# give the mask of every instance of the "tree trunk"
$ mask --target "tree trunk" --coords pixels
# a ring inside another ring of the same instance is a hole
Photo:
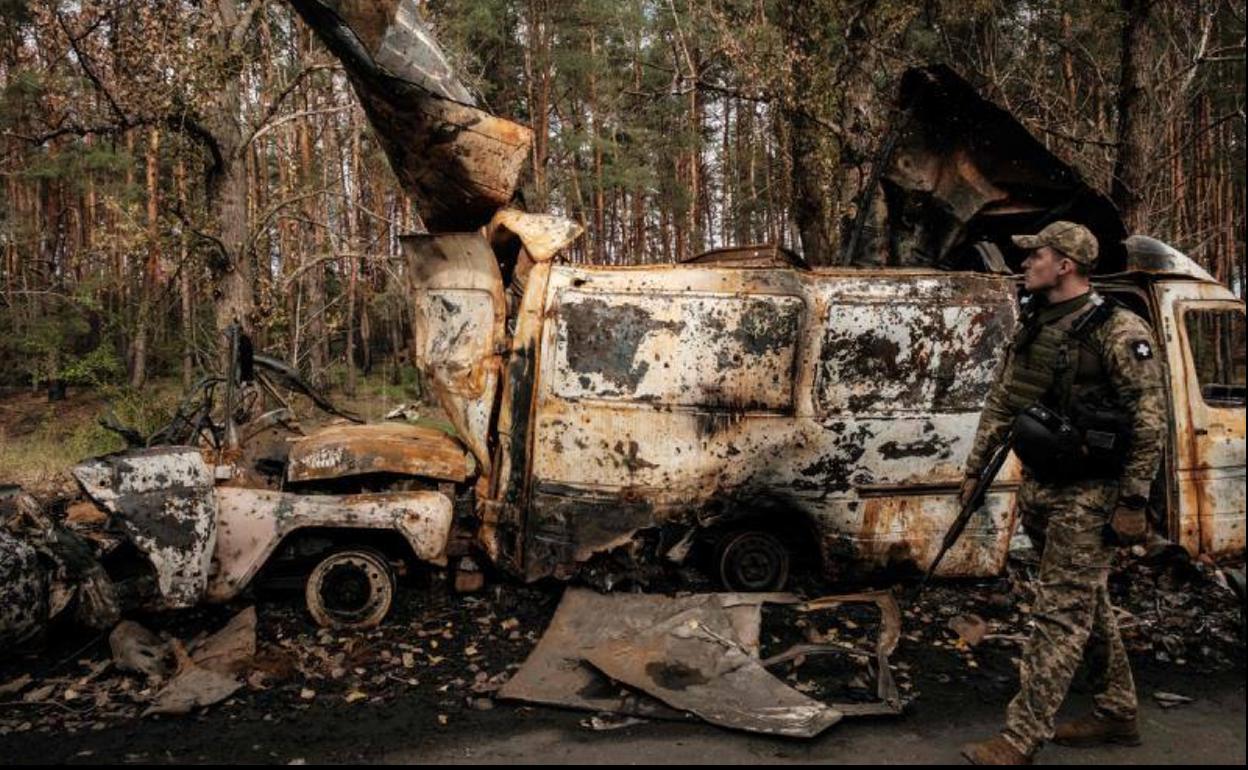
[[[151,333],[153,311],[152,307],[159,262],[158,220],[159,172],[159,150],[160,136],[159,129],[152,127],[149,131],[149,138],[146,156],[147,219],[147,258],[142,271],[140,290],[140,305],[134,338],[130,386],[139,389],[145,384],[147,377],[148,344]]]
[[[347,274],[346,337],[345,361],[347,372],[347,393],[355,395],[357,384],[356,367],[354,358],[355,346],[355,312],[357,281],[357,258],[355,254],[361,241],[358,236],[359,219],[358,206],[363,204],[360,171],[360,147],[359,140],[360,128],[353,119],[349,124],[350,135],[350,157],[351,191],[353,200],[348,201],[347,217],[348,233],[346,270]]]
[[[828,24],[823,2],[791,1],[787,9],[788,26],[787,33],[792,61],[789,132],[789,144],[792,159],[791,182],[792,195],[791,210],[805,258],[812,264],[832,263],[835,240],[834,203],[836,196],[833,184],[840,172],[835,138],[814,119],[823,96],[816,76],[826,56],[824,31]]]
[[[242,110],[241,74],[233,73],[225,77],[220,88],[215,91],[211,114],[205,117],[213,140],[215,153],[206,175],[205,188],[208,216],[217,228],[215,251],[209,265],[213,281],[215,321],[217,330],[218,358],[224,373],[229,357],[229,347],[226,343],[225,330],[234,322],[248,335],[253,331],[255,302],[248,208],[248,182],[240,117]],[[213,7],[224,39],[218,41],[224,50],[234,48],[234,39],[241,39],[247,19],[240,18],[235,0],[217,0]]]
[[[191,272],[187,234],[183,231],[180,241],[179,280],[183,354],[182,359],[182,377],[183,389],[188,390],[192,386],[194,371],[194,335]],[[187,202],[187,185],[185,164],[180,158],[175,167],[176,189],[180,209],[185,210]]]
[[[1151,61],[1151,36],[1149,28],[1149,17],[1152,0],[1121,0],[1121,9],[1125,14],[1121,34],[1119,91],[1117,100],[1118,116],[1117,142],[1118,148],[1111,187],[1111,198],[1118,207],[1128,233],[1146,230],[1144,196],[1149,147],[1148,125],[1144,118],[1145,74]]]

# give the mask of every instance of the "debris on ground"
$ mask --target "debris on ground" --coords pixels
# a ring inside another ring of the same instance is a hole
[[[135,621],[121,621],[109,635],[109,645],[114,663],[120,671],[141,673],[150,679],[161,680],[168,675],[173,652],[169,642]]]
[[[1160,691],[1156,691],[1152,694],[1154,698],[1162,708],[1169,708],[1193,702],[1194,698],[1174,693]]]
[[[401,705],[416,723],[446,729],[471,723],[490,711],[525,712],[500,693],[538,646],[560,602],[562,586],[491,585],[472,597],[453,594],[454,570],[407,578],[390,621],[367,632],[348,633],[316,628],[294,596],[261,594],[259,613],[239,616],[240,607],[206,607],[133,617],[108,631],[93,632],[75,621],[84,594],[74,589],[46,594],[61,613],[40,623],[53,631],[0,659],[0,736],[26,735],[20,746],[59,746],[74,736],[136,724],[152,708],[188,709],[203,718],[270,724],[307,719],[310,712],[332,720],[339,711]],[[1038,558],[1033,549],[1016,549],[1000,579],[944,581],[930,586],[920,603],[904,608],[896,650],[882,668],[876,658],[878,606],[851,603],[825,613],[800,612],[797,605],[762,603],[748,610],[759,617],[756,655],[772,677],[794,693],[847,713],[880,707],[881,670],[889,672],[899,701],[936,705],[970,697],[1006,700],[1017,685],[1017,659],[1027,634]],[[1134,553],[1122,552],[1109,584],[1132,665],[1199,675],[1243,669],[1242,563],[1190,558],[1177,547],[1155,543]],[[632,725],[637,718],[689,720],[688,713],[611,679],[586,662],[594,680],[578,694],[587,702],[586,729],[603,730]],[[62,502],[53,521],[103,554],[116,547],[90,508],[77,508],[71,527]],[[29,544],[31,501],[9,494],[2,530]],[[55,566],[47,537],[33,542],[52,582],[72,573]],[[182,679],[180,698],[172,687],[180,672],[216,671]],[[802,584],[801,593],[819,595],[821,586]],[[826,646],[835,654],[803,650],[802,645]],[[1183,692],[1184,679],[1160,689]],[[60,545],[63,564],[74,552]],[[150,719],[180,719],[151,711]]]
[[[804,602],[793,594],[700,594],[672,597],[655,594],[600,594],[587,589],[568,588],[553,621],[525,664],[499,693],[500,697],[612,713],[660,718],[685,718],[689,713],[713,724],[755,732],[794,737],[813,737],[848,714],[897,714],[901,709],[888,661],[900,635],[900,612],[888,592],[834,596]],[[873,649],[828,642],[799,644],[764,659],[760,657],[763,605],[784,605],[804,614],[854,603],[875,604],[881,613],[879,641]],[[881,703],[871,705],[820,702],[773,675],[768,669],[808,656],[832,653],[855,655],[876,664]]]
[[[650,720],[613,713],[605,712],[581,720],[581,725],[595,731],[611,731],[646,723]]]
[[[948,627],[957,634],[962,642],[971,647],[977,646],[988,633],[988,624],[977,614],[969,613],[954,617],[948,622]]]

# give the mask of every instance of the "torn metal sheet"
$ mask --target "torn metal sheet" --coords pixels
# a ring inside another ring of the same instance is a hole
[[[428,427],[396,422],[385,422],[376,424],[331,426],[291,443],[286,473],[289,482],[320,480],[375,473],[390,473],[462,482],[472,473],[475,468],[472,457],[460,443],[442,431]]]
[[[774,735],[811,738],[842,719],[842,712],[798,692],[770,674],[734,635],[731,622],[724,611],[710,603],[665,616],[641,634],[596,645],[585,652],[586,660],[609,677],[640,690],[677,709],[693,713],[714,725]]]
[[[496,214],[487,228],[491,242],[495,242],[501,231],[512,233],[520,239],[529,257],[537,262],[549,261],[560,251],[574,241],[584,230],[583,226],[573,220],[555,215],[530,213],[507,207]]]
[[[614,686],[585,662],[585,650],[616,639],[633,637],[644,632],[660,612],[680,612],[706,605],[707,595],[676,597],[630,594],[600,594],[587,589],[569,588],[565,592],[555,616],[525,663],[499,691],[499,697],[592,711],[614,712],[654,718],[682,719],[684,714],[646,695]],[[752,596],[744,594],[746,611],[733,613],[733,617],[740,626],[735,638],[757,640],[758,624],[749,611]]]
[[[1189,257],[1168,244],[1154,238],[1142,235],[1131,235],[1124,243],[1127,254],[1127,259],[1124,272],[1138,272],[1180,278],[1189,278],[1200,282],[1220,285],[1218,281]]]
[[[174,676],[169,683],[156,694],[153,703],[141,713],[143,717],[161,714],[175,715],[186,714],[196,708],[211,705],[226,699],[243,687],[243,683],[231,676],[202,668],[192,663],[186,663]]]
[[[805,602],[790,594],[706,594],[671,597],[659,595],[601,594],[585,589],[568,588],[550,626],[520,670],[499,690],[500,697],[580,709],[661,718],[676,718],[685,711],[722,726],[770,734],[813,737],[845,715],[899,713],[900,707],[888,668],[888,659],[900,635],[900,613],[888,592],[846,595]],[[824,704],[803,695],[767,673],[765,665],[774,665],[775,659],[759,662],[761,606],[766,603],[793,605],[800,611],[812,612],[851,602],[872,602],[881,608],[881,631],[876,653],[881,676],[881,704]],[[599,672],[629,687],[623,688],[602,677]]]
[[[493,461],[489,448],[490,420],[500,377],[501,360],[499,353],[505,343],[505,304],[502,279],[496,258],[482,234],[476,232],[430,236],[407,236],[401,239],[409,260],[414,297],[417,362],[430,380],[430,385],[454,427],[487,474]]]
[[[895,650],[901,638],[901,611],[891,591],[885,590],[827,596],[804,602],[797,607],[798,611],[809,612],[834,609],[845,604],[856,603],[874,603],[880,613],[880,627],[875,650],[877,677],[877,702],[870,704],[835,704],[846,716],[887,715],[901,714],[903,704],[889,664],[889,658]],[[828,652],[836,653],[843,651],[839,647],[823,645]],[[763,663],[770,667],[778,657],[788,657],[786,652]]]
[[[416,0],[291,0],[291,4],[342,63],[395,173],[404,189],[415,197],[424,224],[433,232],[468,231],[486,224],[497,210],[511,201],[532,141],[532,130],[474,107],[469,93],[457,79],[433,37],[422,22]]]
[[[453,515],[452,501],[442,493],[429,491],[400,492],[341,496],[295,494],[253,489],[222,487],[217,490],[219,521],[217,547],[217,568],[206,591],[206,599],[217,602],[229,600],[244,589],[287,535],[302,528],[323,527],[397,531],[404,537],[417,558],[433,564],[446,565],[446,551]]]
[[[256,613],[254,607],[248,607],[234,616],[225,627],[200,642],[192,644],[189,651],[177,640],[170,640],[169,645],[177,662],[177,669],[171,679],[155,694],[152,704],[143,712],[143,716],[158,714],[185,714],[196,708],[211,705],[228,698],[244,685],[238,676],[251,667],[256,651]]]
[[[213,476],[198,450],[190,447],[159,447],[150,449],[131,451],[89,460],[75,467],[73,473],[91,499],[109,512],[139,550],[147,556],[155,569],[157,585],[165,608],[191,607],[201,600],[207,583],[217,538],[215,501],[213,495]]]

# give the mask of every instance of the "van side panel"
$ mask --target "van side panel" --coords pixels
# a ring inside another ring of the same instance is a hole
[[[911,271],[882,278],[873,272],[811,273],[785,269],[730,269],[677,266],[624,269],[554,267],[548,287],[534,413],[531,489],[525,539],[525,575],[565,574],[594,555],[634,543],[639,531],[657,532],[658,548],[670,547],[691,527],[717,525],[737,518],[788,519],[809,531],[810,549],[842,566],[880,566],[893,562],[926,566],[956,513],[956,488],[990,378],[1015,317],[1012,283],[991,277]],[[982,521],[973,522],[964,541],[942,565],[941,574],[990,574],[1000,570],[1013,524],[1011,491],[992,494]],[[1002,482],[1016,480],[1011,465]]]
[[[823,476],[796,480],[801,486],[813,481],[810,505],[820,511],[828,555],[875,565],[909,565],[926,569],[958,511],[956,490],[987,393],[1017,317],[1013,286],[1008,280],[949,273],[878,278],[867,275],[815,282],[822,314],[814,368],[814,422],[827,433],[853,436],[862,450],[851,469],[825,465]],[[938,575],[991,575],[1002,569],[1015,520],[1012,489],[1017,483],[1018,467],[1011,461],[998,479],[1010,491],[992,494],[938,570]]]

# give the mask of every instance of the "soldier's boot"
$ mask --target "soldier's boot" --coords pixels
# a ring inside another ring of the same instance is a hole
[[[1088,747],[1109,744],[1136,746],[1141,744],[1136,718],[1124,719],[1099,715],[1094,713],[1077,719],[1057,724],[1055,729],[1053,742],[1060,745],[1075,747]]]
[[[985,740],[966,744],[961,747],[961,753],[971,763],[977,765],[1027,765],[1032,763],[1034,755],[1022,753],[1000,734]]]

